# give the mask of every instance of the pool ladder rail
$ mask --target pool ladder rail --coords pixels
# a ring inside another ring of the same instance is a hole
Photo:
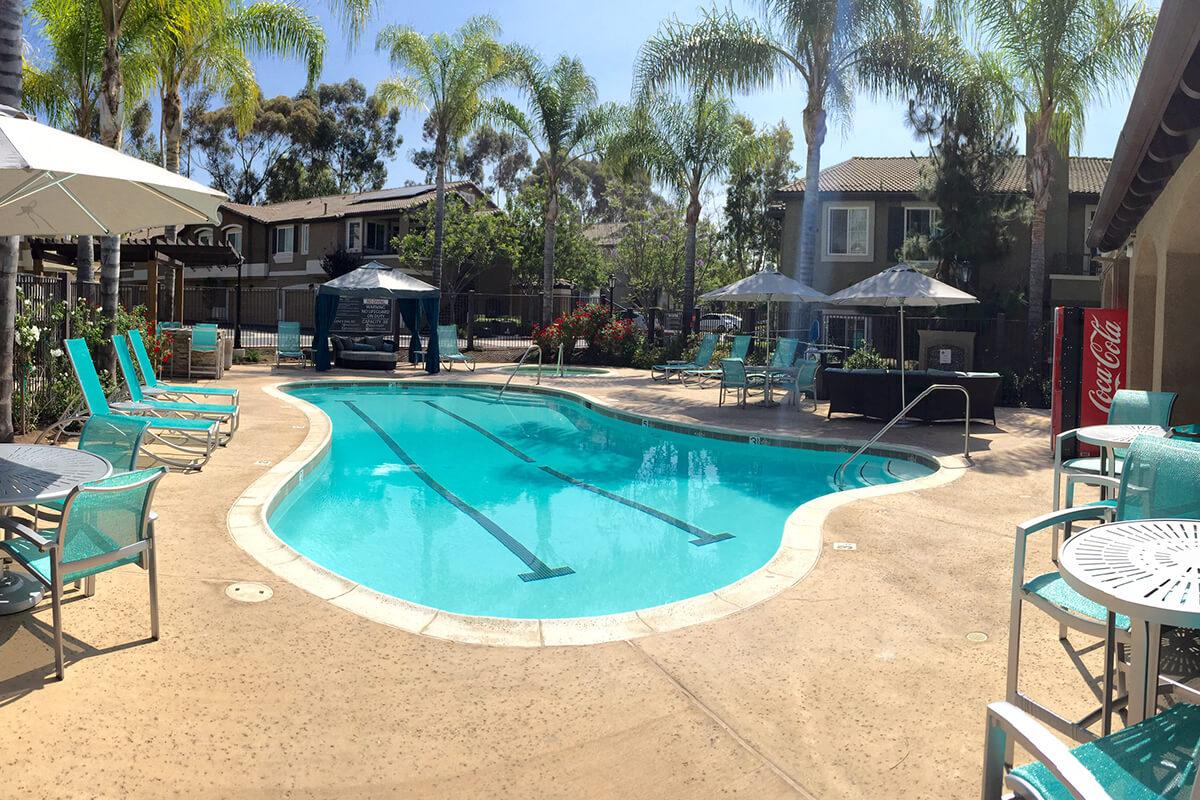
[[[965,400],[964,423],[963,458],[970,464],[970,399],[968,391],[962,386],[954,384],[934,384],[925,389],[886,424],[868,441],[861,446],[836,469],[833,477],[836,488],[840,491],[848,488],[844,478],[846,468],[880,439],[889,430],[901,421],[922,400],[935,391],[942,390],[957,391],[962,393]]]
[[[502,398],[505,391],[514,378],[519,374],[521,367],[525,364],[526,360],[532,352],[536,352],[537,356],[537,373],[535,385],[540,385],[541,374],[543,365],[542,350],[540,346],[536,345],[530,345],[522,355],[517,365],[510,374],[504,385],[501,389],[498,395],[498,400]]]

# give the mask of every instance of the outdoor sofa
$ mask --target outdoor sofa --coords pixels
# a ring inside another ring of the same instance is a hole
[[[363,369],[394,370],[397,364],[397,356],[395,344],[392,340],[379,336],[363,337],[355,337],[332,335],[330,339],[335,365],[347,369]]]
[[[835,413],[855,414],[875,419],[889,420],[901,410],[901,373],[896,370],[868,369],[825,369],[823,373],[825,386],[829,395],[828,417]],[[998,373],[954,372],[938,370],[923,370],[906,372],[905,393],[910,400],[932,384],[949,384],[961,386],[970,394],[971,419],[995,421],[995,406],[1001,387],[1001,377]],[[912,418],[926,421],[957,420],[963,419],[964,399],[959,392],[935,392],[919,403],[908,415]]]

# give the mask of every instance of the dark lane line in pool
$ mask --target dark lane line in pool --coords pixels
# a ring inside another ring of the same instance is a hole
[[[367,424],[372,430],[416,476],[450,503],[480,525],[515,556],[528,566],[531,572],[518,574],[519,579],[527,582],[573,574],[574,570],[568,566],[551,568],[492,520],[460,498],[438,482],[413,460],[399,444],[353,401],[343,399],[344,404]]]
[[[585,482],[547,466],[540,466],[541,470],[574,486],[589,491],[647,514],[687,532],[697,538],[690,542],[696,546],[702,546],[733,538],[734,534],[724,533],[714,535],[703,529],[646,505]],[[425,400],[425,404],[447,415],[479,433],[527,463],[534,464],[535,460],[495,434],[432,401]]]
[[[543,464],[540,469],[553,476],[582,489],[589,491],[647,514],[697,537],[689,543],[696,546],[702,546],[734,538],[733,534],[727,532],[714,535],[703,529],[651,507],[580,480]]]
[[[528,463],[534,463],[534,459],[498,436],[467,419],[447,409],[433,401],[425,400],[424,403],[432,408],[443,413],[484,436],[505,449],[515,456]]]

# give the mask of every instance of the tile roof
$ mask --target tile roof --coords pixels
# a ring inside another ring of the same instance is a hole
[[[353,194],[332,195],[299,200],[259,205],[251,205],[229,202],[222,204],[221,208],[266,224],[281,222],[333,219],[357,215],[409,209],[421,206],[432,201],[435,195],[435,187],[431,185],[417,185]],[[478,200],[487,196],[470,181],[447,182],[447,191]]]
[[[922,172],[930,163],[930,157],[855,157],[821,171],[821,192],[858,192],[915,193]],[[1074,194],[1099,194],[1104,184],[1112,159],[1092,157],[1071,157],[1068,166],[1069,191]],[[1018,192],[1029,191],[1025,170],[1025,156],[1018,156],[997,188],[1001,191]],[[806,182],[802,179],[781,189],[781,193],[802,193]]]

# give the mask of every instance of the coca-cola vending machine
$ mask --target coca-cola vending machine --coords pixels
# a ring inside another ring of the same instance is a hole
[[[1127,313],[1126,309],[1106,309],[1057,307],[1055,313],[1052,401],[1052,449],[1055,434],[1078,427],[1106,423],[1113,396],[1126,382]],[[1085,446],[1080,453],[1069,452],[1072,442],[1064,458],[1090,454]]]

